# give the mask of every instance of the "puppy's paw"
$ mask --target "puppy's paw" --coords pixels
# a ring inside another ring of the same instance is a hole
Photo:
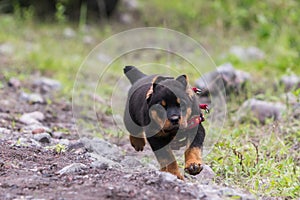
[[[185,172],[189,173],[191,175],[196,175],[200,173],[202,171],[203,167],[201,163],[199,162],[193,162],[189,163],[186,163],[185,168]]]
[[[146,143],[145,138],[141,138],[132,136],[130,134],[130,140],[131,144],[134,148],[136,151],[143,151],[144,147]]]
[[[168,172],[176,176],[177,176],[178,179],[183,180],[184,180],[184,177],[183,177],[178,169],[168,169],[165,167],[160,169],[162,170],[160,171],[167,172]]]

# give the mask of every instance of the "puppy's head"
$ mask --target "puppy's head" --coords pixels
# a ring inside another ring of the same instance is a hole
[[[187,119],[191,116],[192,108],[191,95],[194,95],[190,91],[186,75],[182,75],[174,79],[175,78],[165,77],[159,76],[154,78],[152,85],[148,92],[146,97],[149,109],[150,118],[156,122],[160,127],[164,131],[172,130],[181,128],[185,128],[187,125]]]

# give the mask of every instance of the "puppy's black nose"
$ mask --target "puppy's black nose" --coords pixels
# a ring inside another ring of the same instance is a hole
[[[170,119],[171,123],[175,125],[176,124],[178,124],[180,117],[176,115],[174,115],[170,117]]]

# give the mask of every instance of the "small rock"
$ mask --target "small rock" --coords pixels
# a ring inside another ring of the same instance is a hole
[[[101,139],[96,138],[92,139],[85,138],[81,138],[80,140],[84,145],[87,150],[95,153],[102,156],[115,161],[120,161],[122,156],[121,153],[122,152],[117,146],[110,143]]]
[[[51,133],[51,129],[40,124],[29,124],[31,125],[24,126],[22,129],[24,133],[33,133],[34,130],[45,130],[42,132],[46,132]]]
[[[123,0],[121,3],[123,4],[120,6],[124,6],[126,9],[127,10],[133,11],[138,9],[140,8],[139,3],[137,0]]]
[[[212,182],[216,175],[212,169],[207,165],[203,165],[203,168],[199,175],[194,176],[195,178],[203,184],[210,184],[208,183]]]
[[[50,143],[50,141],[51,137],[49,133],[38,133],[40,134],[35,134],[34,137],[35,140],[41,143]]]
[[[63,35],[67,38],[72,38],[76,36],[76,33],[72,28],[68,27],[69,28],[65,28],[63,32]]]
[[[70,145],[70,141],[67,139],[60,139],[59,142],[59,144],[66,146],[69,146]]]
[[[128,13],[125,13],[121,14],[119,18],[121,20],[119,21],[125,24],[130,24],[134,22],[134,18],[132,14]]]
[[[23,146],[30,146],[29,141],[29,139],[23,137],[19,137],[21,138],[18,138],[18,140],[14,142],[15,143],[12,145],[16,146],[20,146],[18,147]]]
[[[60,139],[63,138],[64,133],[59,131],[56,131],[52,133],[52,137],[56,139]]]
[[[6,134],[7,135],[11,133],[12,131],[6,128],[4,128],[0,127],[0,134]]]
[[[0,44],[0,54],[6,55],[10,55],[14,53],[14,46],[12,44],[8,43],[2,43],[4,44]]]
[[[170,173],[166,172],[161,172],[159,176],[159,180],[161,183],[166,182],[172,182],[177,181],[178,178],[176,178],[178,177]]]
[[[92,166],[92,167],[100,169],[105,170],[113,168],[116,169],[120,169],[121,167],[122,166],[117,163],[112,161],[107,161],[101,160],[103,161],[96,161],[91,164]]]
[[[126,156],[124,157],[126,158],[122,159],[121,164],[122,165],[125,167],[131,168],[136,167],[141,167],[143,166],[141,162],[136,158],[131,156]]]
[[[34,87],[36,87],[40,88],[41,92],[45,93],[53,90],[57,90],[61,89],[61,83],[59,81],[52,79],[44,77],[43,77],[36,79],[33,83]]]
[[[32,124],[36,124],[40,125],[41,124],[40,121],[43,121],[45,118],[44,114],[38,111],[34,111],[36,112],[27,113],[23,114],[20,118],[19,120],[23,123],[28,125]]]
[[[291,91],[292,89],[296,89],[300,88],[300,77],[299,77],[295,75],[290,75],[292,76],[282,76],[280,80],[280,83],[285,86],[285,91]]]
[[[32,129],[32,134],[36,134],[43,133],[46,131],[42,128],[38,128],[33,130]]]
[[[265,123],[266,119],[269,119],[278,120],[281,118],[282,114],[286,109],[285,105],[281,103],[277,103],[269,102],[253,99],[248,99],[250,100],[245,101],[242,105],[238,112],[238,118],[239,120],[243,120],[248,117],[249,118],[253,117],[259,120],[260,123]]]
[[[57,174],[61,174],[60,175],[72,173],[79,172],[88,168],[88,166],[81,163],[74,163],[72,164],[67,166],[57,172]]]
[[[265,53],[263,51],[256,47],[252,46],[245,48],[246,47],[236,46],[232,46],[229,51],[230,53],[231,54],[235,56],[239,59],[243,61],[248,61],[261,60],[265,58]]]
[[[289,92],[287,93],[285,93],[280,96],[282,101],[286,102],[288,104],[294,105],[298,103],[299,101],[300,103],[300,96],[297,98],[293,93]]]
[[[43,98],[40,94],[36,93],[28,94],[24,92],[22,92],[20,96],[20,100],[21,99],[28,102],[29,103],[38,103],[43,104],[45,102]]]
[[[11,87],[16,88],[17,89],[21,87],[21,83],[19,79],[13,77],[9,79],[11,80],[8,81],[8,86]]]
[[[300,103],[298,103],[294,105],[293,108],[293,117],[297,119],[300,119]]]
[[[83,37],[83,42],[86,44],[93,44],[94,42],[94,38],[88,35],[87,35]]]

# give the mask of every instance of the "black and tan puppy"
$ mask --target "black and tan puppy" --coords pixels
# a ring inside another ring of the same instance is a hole
[[[132,85],[129,91],[125,109],[124,120],[125,125],[130,134],[130,142],[136,151],[142,151],[145,145],[147,139],[161,167],[161,170],[169,172],[181,179],[183,178],[179,171],[177,163],[172,152],[173,146],[183,139],[186,146],[185,155],[185,171],[193,175],[199,174],[202,169],[202,147],[205,135],[205,131],[202,125],[197,120],[201,113],[199,106],[198,98],[190,88],[186,76],[182,75],[176,78],[153,75],[146,75],[133,66],[125,66],[124,73],[130,81]]]

